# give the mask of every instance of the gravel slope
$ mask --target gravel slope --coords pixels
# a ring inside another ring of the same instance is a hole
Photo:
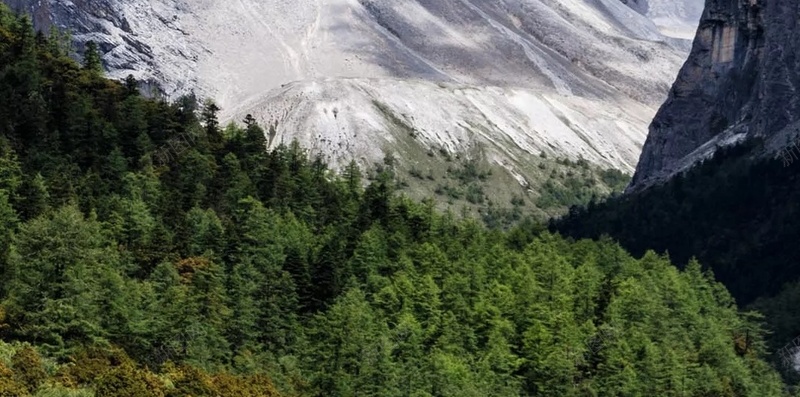
[[[379,160],[412,131],[419,151],[442,148],[455,152],[483,149],[512,173],[524,173],[526,157],[544,152],[574,159],[583,157],[598,165],[633,171],[646,134],[648,123],[665,96],[688,50],[688,42],[665,36],[661,32],[691,23],[691,5],[700,0],[653,0],[634,9],[617,0],[109,0],[4,0],[16,8],[34,12],[37,26],[56,25],[73,29],[77,43],[93,40],[100,42],[111,77],[121,78],[129,74],[159,84],[171,97],[186,92],[190,86],[201,96],[216,98],[228,119],[239,119],[250,112],[264,123],[278,123],[273,144],[297,138],[338,164],[354,158],[367,165]],[[414,162],[410,154],[399,161]]]

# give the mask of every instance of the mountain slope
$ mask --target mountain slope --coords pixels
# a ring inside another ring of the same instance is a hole
[[[122,78],[128,74],[160,86],[169,96],[184,93],[192,86],[200,97],[212,97],[222,106],[224,119],[239,120],[251,113],[264,125],[274,125],[273,145],[295,139],[321,153],[331,164],[342,165],[354,159],[367,169],[392,153],[404,171],[448,168],[447,162],[424,154],[443,151],[449,155],[483,160],[495,175],[491,191],[517,181],[514,194],[537,194],[547,177],[529,160],[543,153],[550,158],[585,159],[595,166],[633,172],[644,138],[644,131],[684,58],[687,42],[664,36],[651,20],[617,0],[420,0],[399,2],[385,0],[273,1],[123,1],[4,0],[18,9],[32,11],[38,26],[56,25],[75,29],[77,42],[99,41],[111,78]],[[433,187],[420,189],[419,195],[430,195]]]
[[[467,396],[686,395],[783,397],[778,375],[760,358],[762,334],[752,320],[738,313],[726,291],[696,266],[680,272],[656,254],[636,261],[613,243],[571,242],[544,232],[530,222],[507,232],[491,230],[394,194],[392,181],[384,177],[364,188],[352,167],[341,177],[331,176],[323,163],[310,158],[296,145],[265,152],[265,134],[256,124],[229,128],[225,135],[208,111],[199,116],[186,102],[174,104],[143,98],[134,87],[104,80],[95,68],[81,68],[65,59],[64,51],[16,24],[0,7],[0,43],[0,159],[0,338],[0,394],[13,396],[66,395],[76,387],[100,396],[273,396],[277,390],[290,396]],[[46,356],[48,371],[30,346],[26,362],[17,354],[29,343]],[[192,136],[194,145],[181,147],[175,141]]]
[[[394,194],[392,180],[383,176],[365,188],[354,166],[338,177],[296,145],[265,151],[265,132],[250,119],[246,126],[221,129],[210,107],[199,113],[191,101],[170,102],[143,98],[134,85],[105,80],[95,61],[81,67],[68,59],[65,43],[35,36],[26,20],[13,17],[0,3],[0,229],[0,396],[195,396],[199,397],[278,396],[527,396],[556,397],[585,395],[787,396],[775,371],[763,360],[763,333],[752,317],[737,312],[727,291],[695,265],[681,272],[654,254],[636,261],[612,242],[567,241],[526,222],[510,232],[492,230]]]

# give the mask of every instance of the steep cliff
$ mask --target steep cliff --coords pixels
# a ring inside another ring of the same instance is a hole
[[[766,145],[760,150],[760,154],[772,155],[784,146],[797,134],[796,122],[800,119],[800,97],[796,94],[800,84],[800,26],[800,8],[795,0],[708,0],[689,59],[681,70],[665,104],[661,108],[654,119],[631,188],[637,189],[662,180],[706,158],[719,148],[749,137],[765,138]]]

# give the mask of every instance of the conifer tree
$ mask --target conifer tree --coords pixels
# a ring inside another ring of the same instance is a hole
[[[97,44],[93,41],[88,41],[85,45],[85,49],[83,59],[83,68],[95,74],[99,75],[103,73],[103,68],[102,59]]]
[[[221,258],[225,250],[225,230],[221,221],[213,209],[203,210],[197,207],[193,207],[186,215],[187,245],[187,256],[193,257],[202,256],[207,256],[210,258]]]
[[[259,341],[268,352],[283,353],[292,342],[302,338],[300,333],[297,315],[299,307],[298,296],[291,274],[282,268],[286,257],[279,217],[263,207],[261,203],[251,198],[240,201],[240,211],[237,217],[239,228],[238,233],[241,243],[234,257],[237,263],[247,266],[251,266],[261,275],[253,281],[259,281],[257,286],[236,286],[233,290],[242,291],[257,288],[253,297],[259,310],[257,325],[259,332]]]
[[[223,139],[222,132],[219,126],[218,113],[221,109],[212,100],[206,100],[203,105],[201,117],[205,127],[205,130],[209,145],[213,153],[216,153],[221,150],[224,144]]]
[[[34,339],[46,344],[53,353],[64,353],[68,342],[62,336],[66,329],[78,340],[89,341],[104,337],[107,331],[102,325],[108,321],[113,321],[117,328],[126,326],[119,319],[125,319],[120,275],[117,271],[119,258],[105,240],[98,222],[94,219],[86,219],[76,207],[65,207],[46,217],[40,217],[24,225],[16,237],[9,262],[12,278],[8,291],[9,299],[9,314],[26,327],[20,327],[20,336]]]
[[[266,281],[263,274],[259,272],[249,258],[244,258],[242,262],[234,265],[228,279],[228,288],[232,313],[231,320],[227,328],[228,339],[231,344],[234,354],[244,354],[257,352],[262,349],[259,325],[259,319],[266,315],[259,305],[259,289]]]
[[[8,261],[14,235],[19,220],[17,214],[11,206],[7,192],[0,189],[0,277],[3,281],[0,284],[0,300],[6,295],[7,283],[11,276]]]

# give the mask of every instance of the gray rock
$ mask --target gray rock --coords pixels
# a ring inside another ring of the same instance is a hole
[[[717,148],[751,137],[760,137],[766,139],[766,154],[770,155],[784,146],[797,134],[796,122],[800,119],[800,97],[797,93],[800,83],[800,11],[795,0],[708,0],[691,53],[672,88],[668,99],[654,118],[631,188],[635,190],[663,180],[710,156]]]
[[[624,4],[643,15],[647,16],[651,20],[658,26],[662,34],[672,37],[689,41],[694,38],[698,22],[703,12],[704,0],[686,0],[682,1],[668,0],[619,0]]]
[[[643,15],[647,15],[649,9],[649,5],[647,0],[620,0],[622,3],[627,5],[636,11]]]
[[[89,40],[99,42],[109,77],[119,79],[129,75],[161,86],[164,93],[172,97],[194,90],[198,96],[217,99],[226,120],[237,120],[249,113],[264,123],[278,123],[275,142],[296,140],[326,156],[334,164],[346,164],[353,159],[370,166],[388,151],[408,153],[398,161],[411,163],[418,153],[443,148],[454,153],[472,152],[479,146],[518,180],[535,178],[537,170],[525,171],[534,156],[582,158],[600,166],[632,171],[645,137],[647,125],[664,98],[688,50],[684,41],[664,35],[648,15],[662,8],[677,24],[686,20],[685,5],[699,0],[651,0],[637,12],[616,0],[124,0],[3,0],[18,9],[33,13],[38,28],[53,26],[72,30],[79,47]],[[405,128],[387,128],[386,123],[401,118]],[[408,144],[409,129],[414,132],[414,145]]]
[[[163,15],[163,9],[151,7],[150,2],[142,0],[19,0],[2,0],[15,11],[27,13],[32,16],[34,27],[46,32],[54,28],[71,34],[76,48],[75,58],[80,59],[88,41],[94,41],[102,54],[102,61],[111,78],[123,78],[130,74],[140,80],[143,89],[151,88],[164,91],[168,95],[180,94],[182,89],[197,83],[196,77],[182,73],[180,80],[169,69],[192,70],[196,64],[195,57],[179,50],[198,52],[203,50],[198,45],[194,45],[184,38],[185,34],[175,22],[172,14],[168,17]],[[153,40],[154,33],[171,42],[172,51],[165,51],[158,42]],[[165,62],[174,63],[175,67],[165,67]],[[165,53],[178,54],[169,58]]]

